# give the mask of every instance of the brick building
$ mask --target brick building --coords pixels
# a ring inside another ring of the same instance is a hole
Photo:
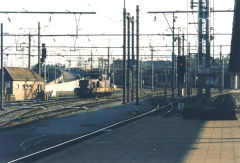
[[[11,67],[5,67],[4,70],[4,74],[5,95],[6,101],[16,101],[30,99],[36,98],[38,93],[45,90],[45,83],[43,78],[42,78],[37,74],[27,68]]]

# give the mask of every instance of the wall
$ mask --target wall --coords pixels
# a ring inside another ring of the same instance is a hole
[[[31,99],[36,97],[36,93],[38,88],[38,85],[41,85],[43,91],[44,89],[44,84],[43,82],[33,81],[13,81],[13,95],[15,96],[15,100],[17,101],[20,100]]]
[[[78,88],[79,86],[79,80],[75,80],[75,81],[68,82],[56,84],[51,83],[47,84],[46,84],[45,88],[45,92],[73,92],[75,88]]]

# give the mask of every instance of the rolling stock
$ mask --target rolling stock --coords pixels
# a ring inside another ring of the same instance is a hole
[[[93,78],[81,80],[79,80],[79,88],[75,88],[74,90],[74,94],[79,97],[83,98],[96,97],[107,96],[112,94],[113,92],[113,87],[111,85],[110,80],[105,76],[103,75],[97,78]]]

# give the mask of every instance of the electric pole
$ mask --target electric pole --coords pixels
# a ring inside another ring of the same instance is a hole
[[[136,70],[137,68],[136,77],[136,104],[139,105],[139,76],[140,78],[139,71],[139,7],[137,4],[136,9],[136,42],[137,50],[136,48],[137,52],[136,54],[137,56],[137,66]]]
[[[207,67],[206,78],[207,78],[206,81],[207,82],[206,85],[206,95],[210,100],[211,96],[211,87],[210,80],[211,82],[210,69],[210,51],[211,53],[210,49],[211,45],[210,47],[210,20],[209,15],[210,17],[210,11],[209,0],[206,0],[206,10],[205,14],[206,26],[206,37],[205,35],[206,43],[206,69]]]
[[[178,56],[181,56],[181,39],[179,35],[178,38]]]
[[[188,60],[187,64],[188,62],[187,75],[187,96],[190,97],[191,91],[191,84],[192,86],[191,82],[192,84],[191,79],[191,58],[190,45],[190,41],[188,44]]]
[[[130,15],[128,12],[127,19],[127,37],[128,49],[127,47],[128,51],[128,55],[127,68],[127,103],[131,102],[130,101]]]
[[[203,78],[201,74],[199,73],[201,68],[202,68],[203,64],[202,59],[203,54],[202,53],[203,34],[202,30],[203,26],[202,28],[203,22],[203,11],[202,0],[198,0],[198,81],[197,94],[198,96],[202,96],[202,87],[203,81],[202,77]]]
[[[143,65],[141,60],[140,62],[140,88],[142,89],[140,89],[142,92],[143,84]]]
[[[220,78],[219,86],[219,90],[221,94],[224,88],[224,62],[223,64],[224,60],[223,62],[222,50],[222,46],[220,46],[220,73],[219,77],[220,75],[219,80]]]
[[[135,63],[134,50],[135,46],[134,45],[134,38],[135,40],[134,35],[134,17],[132,17],[132,65],[131,63],[132,71],[132,96],[131,101],[134,102],[134,69]]]
[[[47,82],[46,69],[46,61],[43,63],[44,67],[44,78],[46,84]]]
[[[102,71],[101,75],[103,76],[104,74],[105,64],[104,63],[104,59],[105,58],[101,57],[101,73]],[[85,65],[85,72],[86,70],[86,63]]]
[[[123,74],[123,104],[126,104],[126,98],[125,100],[126,96],[126,11],[125,4],[124,2],[123,17],[123,72],[122,70]]]
[[[38,73],[40,77],[41,75],[41,64],[40,61],[41,63],[40,59],[41,53],[40,49],[41,51],[40,46],[40,22],[38,22]]]
[[[1,89],[0,87],[1,91],[1,106],[0,110],[4,110],[4,103],[3,99],[4,93],[4,69],[3,62],[4,64],[3,59],[3,54],[4,56],[3,51],[3,25],[1,22]]]
[[[115,68],[114,59],[113,57],[112,70],[112,80],[113,86],[113,90],[114,92],[115,79]]]
[[[184,96],[184,88],[187,88],[187,85],[185,85],[189,82],[188,81],[186,77],[188,75],[186,75],[183,77],[187,80],[185,80],[185,84],[182,85],[182,91],[181,89],[182,93],[182,96]],[[182,55],[184,56],[185,55],[185,51],[183,50],[185,50],[184,45],[185,36],[183,32],[182,39]],[[187,74],[186,72],[185,74]],[[186,58],[186,60],[187,60],[187,59]],[[187,66],[187,68],[188,68],[188,67]],[[188,71],[188,70],[187,69],[187,71]]]
[[[175,85],[176,77],[175,73],[176,75],[175,70],[175,55],[174,53],[175,49],[174,51],[175,44],[174,46],[175,38],[175,13],[173,13],[173,23],[172,36],[172,40],[173,38],[172,43],[172,98],[174,98],[175,94]]]
[[[222,77],[221,82],[221,87],[223,91],[224,87],[224,82],[225,84],[224,79],[224,57],[223,55],[221,61],[222,59],[222,65],[221,74],[222,72],[221,79]]]
[[[55,62],[55,70],[54,77],[55,81],[54,79],[55,83],[56,85],[56,75],[57,71],[56,73],[57,69],[57,64]]]
[[[90,60],[91,64],[90,62],[91,66],[90,64],[91,68],[91,73],[93,73],[93,54],[91,49],[91,62]]]
[[[167,90],[168,86],[167,73],[168,70],[166,68],[164,71],[164,80],[165,78],[164,83],[164,97],[167,98]]]
[[[151,52],[151,91],[154,92],[154,70],[153,57],[153,51],[154,51],[152,47]]]
[[[177,83],[178,95],[178,97],[181,97],[182,95],[182,84],[180,84],[179,80]],[[179,35],[178,36],[178,56],[181,56],[181,39]],[[179,73],[176,74],[179,75]],[[178,69],[177,71],[179,71]]]
[[[70,74],[71,68],[71,60],[70,59],[66,61],[68,61],[68,70]]]
[[[47,55],[45,43],[43,43],[42,46],[42,51],[41,55],[42,53],[42,57],[41,61],[43,69],[44,75],[45,84],[47,82],[46,75],[46,57]]]
[[[198,5],[198,60],[199,58],[198,65],[198,96],[200,96],[202,95],[202,91],[203,85],[206,89],[206,91],[205,95],[209,100],[211,96],[211,88],[210,83],[211,79],[210,72],[210,19],[209,17],[210,13],[209,0],[199,0],[198,3],[199,7]],[[205,45],[206,52],[204,55],[203,50],[203,45]],[[205,29],[203,32],[204,25],[205,23]]]
[[[29,38],[29,42],[28,53],[28,68],[30,71],[31,67],[31,36],[29,33],[29,37],[27,38]]]
[[[108,48],[108,68],[107,73],[109,79],[110,77],[110,48]]]

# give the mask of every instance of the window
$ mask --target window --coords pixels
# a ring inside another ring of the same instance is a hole
[[[11,82],[9,81],[7,81],[3,84],[5,84],[5,88],[10,88],[11,84]]]
[[[16,89],[19,89],[19,84],[14,85],[16,86]]]
[[[42,85],[40,84],[38,84],[37,89],[38,92],[41,92],[42,90]]]
[[[33,85],[31,84],[24,84],[23,87],[25,89],[29,89],[33,88]]]

